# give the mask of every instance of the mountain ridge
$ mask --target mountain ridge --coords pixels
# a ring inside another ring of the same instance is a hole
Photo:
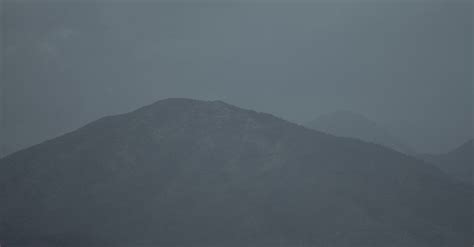
[[[421,158],[426,160],[426,161],[434,164],[438,167],[443,171],[458,181],[468,184],[474,185],[473,173],[474,159],[474,139],[471,139],[458,147],[448,152],[443,154],[431,155],[422,155]]]
[[[268,114],[242,109],[222,102],[181,99],[163,100],[129,113],[102,118],[68,134],[14,154],[0,160],[0,197],[9,199],[0,206],[0,234],[12,242],[37,243],[47,238],[48,243],[72,244],[87,240],[112,246],[118,243],[194,246],[237,245],[241,244],[262,246],[295,244],[345,246],[452,246],[470,241],[470,190],[456,183],[440,171],[428,164],[379,146],[347,138],[341,138],[308,129]]]
[[[389,131],[382,127],[377,123],[369,119],[364,115],[352,112],[352,111],[341,110],[321,115],[315,119],[305,124],[306,127],[319,131],[342,137],[346,137],[358,139],[368,142],[378,144],[409,155],[414,155],[416,152],[410,147],[399,140],[389,133]]]

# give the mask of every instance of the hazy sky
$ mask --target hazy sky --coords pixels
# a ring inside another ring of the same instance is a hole
[[[161,99],[172,97],[187,97],[201,99],[219,99],[238,106],[271,113],[294,122],[304,123],[324,113],[341,110],[348,110],[363,114],[385,126],[409,145],[421,152],[443,152],[461,144],[472,135],[473,95],[473,5],[471,0],[461,1],[352,1],[291,3],[287,1],[251,3],[230,3],[202,2],[126,1],[37,1],[0,0],[2,13],[1,26],[3,73],[1,78],[3,131],[0,141],[12,148],[23,147],[51,138],[106,115],[126,112]]]

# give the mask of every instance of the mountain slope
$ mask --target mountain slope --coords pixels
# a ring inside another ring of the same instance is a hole
[[[471,140],[452,151],[445,154],[439,155],[425,155],[424,158],[428,161],[438,166],[442,170],[451,176],[459,181],[469,184],[474,184],[473,176],[474,156],[474,140]]]
[[[218,101],[210,102],[182,99],[167,99],[127,114],[105,118],[90,124],[74,132],[14,154],[0,160],[0,197],[6,199],[0,205],[0,235],[8,243],[38,244],[46,241],[49,245],[106,246],[145,244],[164,246],[267,246],[284,245],[386,247],[467,246],[471,241],[471,191],[455,182],[432,166],[385,148],[351,139],[339,138],[304,128],[269,115],[241,109]]]
[[[379,144],[400,152],[407,154],[414,154],[415,152],[409,147],[394,137],[385,129],[362,115],[347,111],[339,111],[331,113],[325,114],[306,124],[307,127],[313,129],[338,136],[354,138],[373,143]]]

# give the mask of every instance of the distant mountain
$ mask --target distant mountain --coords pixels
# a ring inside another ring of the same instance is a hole
[[[433,247],[470,246],[472,234],[471,189],[456,182],[433,166],[386,148],[352,139],[335,137],[282,120],[271,115],[238,108],[219,101],[210,102],[185,99],[167,99],[127,114],[103,118],[76,131],[0,159],[0,235],[6,246],[24,245],[37,246],[45,243],[50,246],[298,246],[365,247]]]
[[[415,152],[409,147],[394,137],[384,128],[362,115],[348,111],[339,111],[322,115],[316,119],[306,124],[307,127],[337,136],[353,138],[359,139],[364,141],[382,145],[406,154],[414,154]]]
[[[437,155],[425,155],[424,158],[428,161],[438,166],[442,170],[451,176],[459,181],[470,184],[474,184],[473,174],[474,160],[474,140],[471,140],[452,151],[445,154]]]

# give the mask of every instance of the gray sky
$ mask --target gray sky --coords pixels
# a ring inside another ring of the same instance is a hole
[[[472,137],[473,72],[473,5],[471,1],[374,1],[352,1],[291,3],[287,1],[251,3],[184,2],[170,3],[151,1],[132,2],[128,1],[32,1],[0,0],[3,17],[1,25],[3,72],[1,79],[3,131],[0,141],[15,149],[40,142],[76,128],[105,115],[127,112],[160,99],[171,97],[187,97],[201,99],[219,99],[238,106],[271,113],[298,123],[306,122],[324,113],[340,110],[348,110],[360,113],[386,126],[394,134],[421,152],[444,152]]]

